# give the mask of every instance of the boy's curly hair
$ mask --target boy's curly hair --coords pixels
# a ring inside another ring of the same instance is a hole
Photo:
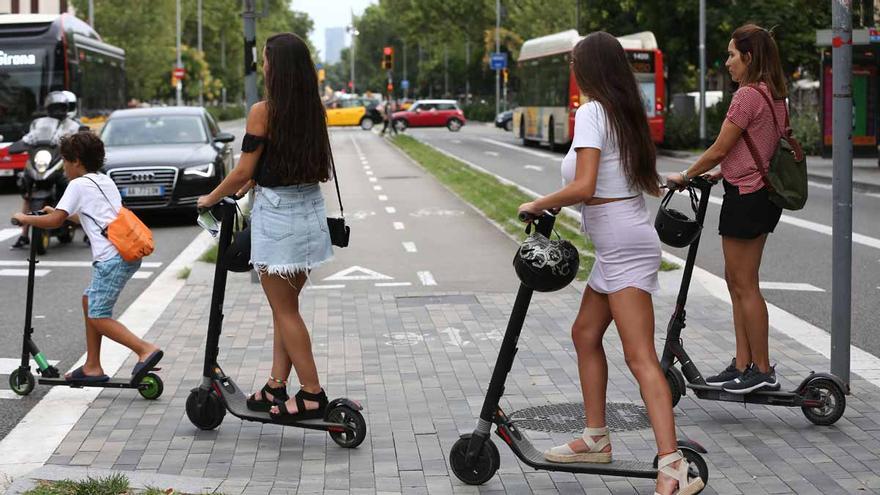
[[[103,142],[97,135],[90,131],[81,131],[62,138],[60,142],[60,151],[61,155],[65,160],[73,162],[79,160],[88,172],[97,172],[103,167],[105,160],[105,151]]]

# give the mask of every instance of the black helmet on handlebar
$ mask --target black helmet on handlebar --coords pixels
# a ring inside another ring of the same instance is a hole
[[[227,270],[234,272],[247,272],[251,270],[250,258],[251,250],[251,232],[249,226],[233,235],[232,243],[226,249],[223,260]]]
[[[666,244],[678,248],[684,248],[693,243],[700,235],[702,226],[696,220],[677,210],[668,207],[669,202],[677,190],[671,187],[661,202],[655,221],[655,228],[661,241]],[[698,210],[696,193],[692,185],[688,185],[687,188],[690,198],[692,208],[695,214]]]
[[[576,276],[579,266],[579,254],[577,249],[571,242],[562,239],[552,240],[539,233],[535,232],[527,237],[517,251],[513,261],[514,268],[522,284],[536,291],[543,292],[550,292],[559,290],[567,286]]]

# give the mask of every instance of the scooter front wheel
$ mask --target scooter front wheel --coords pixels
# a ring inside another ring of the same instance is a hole
[[[665,377],[669,386],[671,393],[672,407],[675,407],[679,402],[681,398],[685,393],[684,379],[680,371],[672,365],[665,373]]]
[[[363,442],[366,436],[367,426],[363,416],[360,412],[353,409],[347,406],[342,405],[334,408],[327,414],[327,421],[330,422],[344,424],[353,430],[353,433],[345,431],[329,431],[331,438],[340,446],[346,448],[356,448]]]
[[[35,379],[33,374],[28,370],[21,368],[16,368],[9,376],[9,384],[12,391],[18,395],[25,396],[31,393],[35,386]]]
[[[450,452],[450,465],[457,478],[468,485],[482,485],[493,477],[500,465],[500,455],[498,450],[491,439],[486,439],[472,466],[467,465],[466,458],[469,444],[472,434],[461,435],[459,440],[454,444]]]
[[[802,406],[802,412],[808,420],[817,425],[824,426],[828,426],[833,424],[840,419],[844,413],[846,406],[846,398],[845,393],[837,383],[826,378],[817,378],[809,382],[806,387],[810,396],[804,397],[807,399],[817,399],[824,400],[825,404],[821,407],[812,407]]]
[[[187,399],[185,408],[187,416],[193,425],[203,430],[212,430],[218,427],[222,422],[225,416],[226,410],[222,400],[213,389],[208,392],[203,403],[200,404],[199,396],[200,392],[199,388],[194,388],[190,393]]]
[[[144,376],[139,385],[138,391],[143,398],[149,400],[154,400],[159,398],[162,394],[164,390],[164,386],[163,382],[159,376],[151,372]]]

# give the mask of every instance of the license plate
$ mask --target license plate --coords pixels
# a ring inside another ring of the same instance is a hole
[[[14,176],[15,172],[13,169],[0,169],[0,177],[9,177]]]
[[[122,197],[141,197],[162,196],[164,193],[164,186],[138,186],[136,187],[128,187],[122,188],[120,192]]]

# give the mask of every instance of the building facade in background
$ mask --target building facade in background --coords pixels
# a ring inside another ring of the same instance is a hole
[[[339,62],[342,50],[344,46],[345,38],[345,27],[333,27],[325,29],[325,49],[324,60],[326,64],[331,65]]]
[[[72,13],[72,9],[69,4],[68,0],[0,0],[0,14],[58,14],[70,12]]]

